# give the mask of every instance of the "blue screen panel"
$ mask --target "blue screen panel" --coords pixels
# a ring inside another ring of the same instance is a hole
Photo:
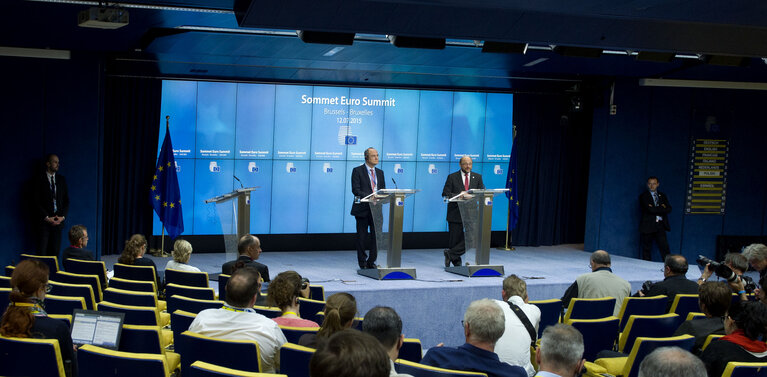
[[[431,91],[421,91],[420,96],[420,102],[418,122],[418,134],[417,161],[449,161],[453,100],[453,92]]]
[[[343,233],[344,213],[343,215],[344,205],[345,176],[346,161],[311,161],[309,187],[308,226],[308,233]]]
[[[485,127],[485,117],[486,97],[486,93],[468,92],[455,92],[454,97],[452,127],[451,150],[451,160],[459,160],[463,155],[468,155],[476,162],[482,162]]]
[[[206,200],[233,191],[233,173],[234,161],[225,159],[210,160],[208,159],[197,159],[195,165],[194,222],[194,234],[222,234],[222,224],[217,211],[216,204],[203,202]],[[229,211],[229,216],[224,219],[224,224],[232,224],[231,212],[231,202],[228,202],[230,206]]]
[[[295,161],[275,160],[273,164],[272,177],[272,203],[271,234],[290,233],[307,233],[307,225],[310,161]]]
[[[237,84],[235,148],[235,159],[271,159],[273,154],[275,95],[275,85],[261,84]]]
[[[351,88],[349,92],[350,97],[353,102],[349,107],[349,121],[348,126],[352,135],[356,136],[356,144],[348,144],[348,151],[347,160],[364,161],[363,151],[369,147],[372,147],[378,150],[380,159],[382,155],[381,151],[382,143],[384,112],[388,109],[393,107],[382,105],[382,103],[393,104],[397,105],[397,99],[391,102],[391,98],[386,97],[386,90],[382,89],[358,88]]]
[[[165,134],[166,116],[170,117],[169,121],[171,137],[173,144],[175,158],[192,158],[196,156],[195,151],[195,137],[197,117],[197,82],[189,81],[184,81],[164,80],[162,86],[161,120],[159,130],[158,155],[164,139]]]
[[[322,103],[310,105],[312,109],[311,138],[311,160],[346,160],[346,137],[350,134],[348,126],[349,116],[349,105],[342,104],[342,100],[349,97],[349,88],[341,87],[314,87],[313,96],[331,103],[326,104]]]
[[[272,170],[272,161],[266,160],[255,160],[235,160],[235,175],[241,180],[244,187],[256,187],[256,190],[251,192],[250,209],[250,232],[256,234],[268,234],[270,230]],[[234,188],[241,188],[240,183],[235,181]]]
[[[353,161],[349,161],[346,165],[344,179],[344,210],[342,214],[344,223],[343,232],[348,233],[356,233],[356,222],[355,217],[350,214],[352,206],[354,202],[354,197],[351,190],[351,173],[354,168],[362,164],[362,162]]]
[[[276,86],[275,107],[274,138],[274,159],[308,160],[312,133],[312,104],[307,100],[312,97],[313,88],[309,86],[299,86],[280,85]]]
[[[195,163],[195,159],[176,159],[177,175],[181,197],[184,225],[184,234],[194,234],[194,188],[195,173],[194,169]],[[162,230],[158,215],[153,210],[153,234],[160,235]],[[147,199],[149,194],[147,191]]]
[[[198,86],[196,143],[197,147],[197,158],[233,158],[236,105],[237,84],[232,83],[200,82]]]
[[[448,162],[418,162],[416,165],[416,188],[423,190],[417,194],[414,199],[414,212],[413,229],[422,232],[443,231],[447,231],[446,214],[447,208],[441,196],[445,181],[450,172]]]
[[[418,128],[414,124],[414,120],[418,119],[419,109],[419,102],[420,92],[413,90],[406,90],[386,89],[386,97],[396,98],[396,107],[386,107],[385,112],[383,131],[383,140],[382,153],[379,153],[382,161],[415,161],[418,139]]]
[[[487,93],[487,105],[485,125],[484,161],[509,161],[512,142],[512,128],[513,98],[513,94]]]

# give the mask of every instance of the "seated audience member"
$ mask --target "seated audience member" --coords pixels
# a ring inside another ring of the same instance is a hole
[[[457,347],[431,347],[422,360],[422,364],[443,368],[484,373],[491,377],[528,377],[525,369],[519,366],[513,366],[501,361],[494,351],[496,343],[503,334],[505,329],[505,320],[503,312],[495,301],[488,299],[482,299],[471,303],[465,313],[463,324],[466,343]]]
[[[631,294],[631,286],[627,281],[612,273],[610,256],[605,250],[597,250],[591,254],[589,266],[593,272],[578,276],[575,281],[566,291],[562,298],[563,308],[567,309],[572,298],[595,298],[614,297],[616,300],[613,315],[618,316],[624,298]]]
[[[221,309],[207,309],[200,312],[187,330],[210,337],[234,340],[255,340],[258,344],[263,373],[274,373],[279,367],[279,349],[287,341],[284,335],[275,322],[268,318],[255,312],[253,308],[260,291],[262,281],[258,272],[255,268],[241,264],[236,267],[226,286],[226,303]]]
[[[192,272],[200,272],[200,269],[194,266],[188,265],[192,251],[192,245],[188,241],[181,239],[177,239],[174,244],[172,255],[173,259],[167,262],[165,269],[169,269]]]
[[[534,376],[535,370],[531,362],[530,347],[536,338],[541,315],[540,309],[534,305],[528,304],[528,298],[525,281],[514,275],[510,275],[503,280],[502,301],[495,300],[503,311],[505,319],[505,330],[502,337],[496,342],[495,351],[501,361],[514,365],[521,366],[526,369],[528,376]],[[513,309],[512,305],[521,310],[532,331],[532,336],[520,315]]]
[[[745,247],[742,253],[747,259],[749,263],[755,270],[759,272],[760,280],[766,275],[767,271],[767,245],[755,243]]]
[[[126,242],[125,248],[118,259],[118,263],[127,265],[146,266],[151,266],[155,268],[156,276],[156,281],[158,285],[158,289],[160,289],[161,281],[157,267],[151,258],[144,258],[144,254],[146,253],[147,245],[147,240],[142,234],[134,234]]]
[[[683,349],[678,347],[661,347],[652,352],[641,362],[638,374],[639,377],[665,377],[669,376],[680,377],[707,377],[705,366],[698,357]]]
[[[701,354],[701,358],[706,366],[709,376],[721,376],[728,362],[732,361],[745,362],[767,362],[767,344],[764,340],[767,336],[767,306],[758,302],[740,302],[731,306],[730,310],[724,322],[726,335],[718,340],[712,342]]]
[[[10,284],[12,289],[9,296],[10,303],[0,320],[0,335],[8,337],[52,339],[58,340],[65,371],[67,376],[77,376],[77,364],[69,328],[65,322],[58,319],[49,318],[42,306],[47,292],[49,291],[48,280],[49,269],[47,265],[37,260],[23,260],[17,265],[12,274]]]
[[[320,342],[327,340],[330,336],[339,331],[352,327],[357,311],[356,299],[350,294],[342,292],[331,295],[326,301],[324,309],[324,320],[317,334],[306,334],[299,338],[299,345],[313,348],[317,348]]]
[[[698,284],[686,278],[686,274],[688,270],[688,262],[684,256],[677,254],[671,254],[666,256],[664,264],[664,280],[652,284],[647,292],[641,291],[637,292],[639,296],[645,296],[649,297],[661,295],[666,295],[668,299],[666,311],[670,309],[677,294],[698,294]]]
[[[222,266],[222,273],[225,274],[230,275],[233,267],[235,263],[241,261],[248,265],[257,269],[261,275],[263,281],[270,282],[270,278],[268,268],[267,266],[256,261],[260,256],[262,252],[260,241],[258,238],[252,235],[246,235],[241,237],[238,243],[238,252],[239,256],[237,260],[225,262]]]
[[[402,320],[393,308],[378,306],[370,310],[365,316],[363,322],[363,332],[371,335],[377,339],[388,353],[390,364],[390,377],[410,377],[410,375],[396,373],[394,361],[398,358],[399,352],[403,345],[404,339],[402,332]]]
[[[699,318],[683,322],[673,335],[676,336],[688,334],[695,336],[695,344],[693,348],[693,353],[698,354],[708,335],[715,334],[724,334],[724,326],[723,319],[729,309],[732,299],[730,289],[726,283],[722,282],[706,282],[699,287],[699,304],[701,311],[705,314],[705,318]]]
[[[82,225],[75,225],[70,228],[68,235],[70,246],[63,250],[61,259],[63,265],[63,260],[68,259],[74,259],[91,261],[95,260],[93,251],[85,249],[88,242],[88,237],[87,228]]]
[[[570,377],[579,376],[586,359],[582,358],[584,350],[583,336],[578,330],[569,325],[562,324],[546,327],[542,335],[540,344],[536,350],[536,361],[539,366],[539,372],[535,375],[538,377]]]
[[[322,342],[310,360],[309,373],[310,377],[386,377],[390,375],[390,361],[384,349],[374,337],[355,330],[347,329],[338,332],[331,336],[326,342]]]
[[[268,288],[267,297],[267,305],[279,307],[282,312],[282,316],[272,319],[280,326],[316,328],[320,326],[315,322],[310,320],[300,318],[299,313],[300,302],[299,297],[308,298],[309,290],[308,282],[304,285],[302,277],[296,271],[285,271],[280,273],[273,279]]]

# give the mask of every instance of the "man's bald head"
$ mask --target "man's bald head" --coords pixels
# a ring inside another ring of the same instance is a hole
[[[597,250],[591,254],[590,261],[591,261],[592,269],[595,269],[601,267],[611,267],[611,262],[610,255],[606,251],[602,250]]]

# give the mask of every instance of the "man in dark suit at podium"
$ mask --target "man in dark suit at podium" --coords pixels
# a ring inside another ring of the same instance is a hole
[[[647,179],[648,191],[643,192],[639,197],[640,207],[642,212],[642,216],[640,224],[640,240],[642,252],[642,258],[645,260],[651,260],[651,250],[654,239],[661,254],[661,259],[665,261],[666,256],[670,254],[670,250],[667,240],[666,232],[670,231],[670,227],[667,215],[671,212],[671,206],[665,194],[657,190],[659,183],[657,177],[652,176]]]
[[[446,218],[449,226],[449,248],[443,251],[445,258],[445,267],[449,267],[451,262],[456,266],[461,265],[461,257],[465,252],[465,243],[462,218],[458,204],[454,202],[449,202],[447,208],[447,214]],[[470,189],[484,189],[485,187],[480,174],[472,172],[472,159],[468,156],[463,156],[460,160],[460,164],[461,170],[448,175],[447,179],[444,186],[442,196],[444,197],[451,198]]]
[[[42,255],[58,257],[61,250],[61,234],[68,211],[69,205],[69,201],[67,185],[65,178],[61,175],[57,173],[59,169],[59,160],[58,156],[54,154],[49,154],[46,160],[46,172],[39,176],[36,186],[36,197],[37,213],[40,221],[39,226],[39,245],[38,252]]]
[[[376,240],[375,226],[369,204],[367,203],[356,203],[356,198],[351,210],[351,215],[355,216],[357,233],[355,239],[357,251],[358,264],[361,269],[365,269],[376,268],[377,251]],[[387,188],[383,171],[375,167],[378,164],[379,158],[378,152],[372,147],[366,149],[364,153],[365,163],[353,169],[351,176],[351,186],[353,195],[357,198],[361,199],[371,194],[376,190]],[[371,242],[369,255],[366,255],[365,251],[367,242]]]

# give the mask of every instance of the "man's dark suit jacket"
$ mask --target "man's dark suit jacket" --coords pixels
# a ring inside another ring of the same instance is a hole
[[[93,261],[95,260],[93,252],[89,250],[81,248],[76,248],[71,246],[64,249],[62,255],[61,260],[70,259],[76,259],[80,260]]]
[[[225,262],[222,266],[222,273],[227,275],[231,275],[234,266],[236,262],[241,261],[245,262],[245,265],[248,266],[255,267],[259,272],[263,281],[268,283],[270,280],[268,268],[266,265],[260,263],[253,260],[247,255],[240,255],[237,260]]]
[[[464,184],[461,169],[459,171],[452,173],[447,177],[443,190],[442,196],[450,198],[464,191]],[[449,202],[447,208],[447,214],[446,218],[448,222],[457,223],[462,223],[460,211],[457,203],[453,202]],[[469,189],[485,189],[481,174],[470,172]]]
[[[369,171],[366,164],[363,164],[353,169],[351,176],[351,185],[353,195],[361,199],[371,194],[372,194],[372,183],[370,179]],[[354,203],[351,210],[351,215],[358,217],[367,217],[370,212],[370,208],[368,203]],[[383,171],[379,168],[375,168],[377,184],[377,189],[386,189],[386,184]]]
[[[670,231],[670,227],[667,214],[671,212],[671,207],[667,197],[664,193],[657,191],[658,197],[658,204],[656,207],[655,205],[650,191],[644,191],[639,197],[642,216],[639,229],[641,233],[652,233],[656,231],[656,216],[662,216],[662,223],[666,231]],[[665,204],[665,208],[661,206]]]
[[[60,174],[55,174],[57,209],[55,213],[53,209],[53,203],[50,182],[46,173],[39,176],[35,185],[37,189],[37,204],[39,219],[42,220],[46,217],[61,216],[67,217],[69,205],[69,200],[66,179]]]
[[[698,284],[694,281],[689,280],[683,275],[676,275],[667,277],[662,281],[654,283],[645,295],[647,297],[662,295],[666,295],[668,298],[667,311],[671,306],[677,294],[698,294]]]

